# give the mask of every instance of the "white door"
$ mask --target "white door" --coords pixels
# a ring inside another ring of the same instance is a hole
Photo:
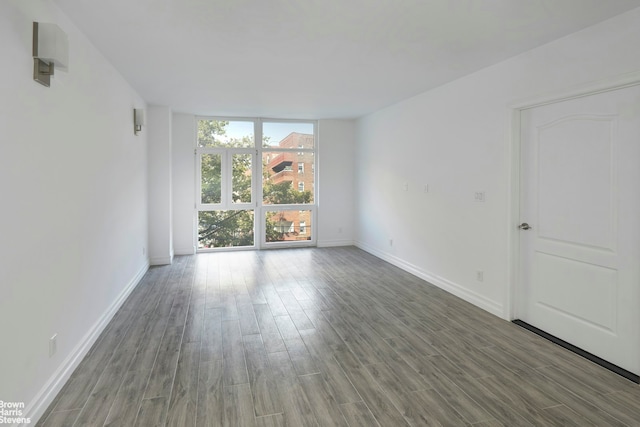
[[[521,112],[522,148],[521,223],[526,223],[532,228],[521,231],[521,293],[519,297],[518,315],[522,320],[637,375],[640,371],[640,86],[634,86],[528,109]]]

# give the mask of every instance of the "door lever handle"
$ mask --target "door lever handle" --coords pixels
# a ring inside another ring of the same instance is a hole
[[[523,230],[528,230],[533,228],[526,222],[521,224],[518,227],[518,229]]]

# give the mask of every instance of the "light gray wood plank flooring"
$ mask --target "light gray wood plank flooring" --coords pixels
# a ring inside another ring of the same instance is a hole
[[[36,425],[41,426],[290,426],[640,426],[640,387],[539,337],[451,295],[410,274],[354,247],[211,253],[177,257],[172,265],[150,269]]]

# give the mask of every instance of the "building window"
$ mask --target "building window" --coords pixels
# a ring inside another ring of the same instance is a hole
[[[305,221],[301,221],[300,224],[300,234],[306,234],[306,223]]]
[[[298,173],[304,173],[304,163],[300,162],[298,164]]]
[[[302,192],[303,190],[304,192],[304,182],[300,181],[298,184],[298,191]]]

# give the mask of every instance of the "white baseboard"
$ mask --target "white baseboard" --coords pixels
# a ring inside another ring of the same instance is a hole
[[[168,265],[172,264],[173,259],[173,255],[168,257],[151,257],[150,260],[150,265]]]
[[[340,240],[318,240],[317,245],[317,247],[330,247],[349,246],[353,246],[355,241],[346,239],[342,239]]]
[[[146,262],[107,310],[89,330],[67,358],[63,362],[41,389],[35,397],[26,407],[24,413],[24,418],[30,418],[33,426],[36,423],[46,410],[88,352],[119,309],[138,284],[149,268],[149,263]],[[24,424],[14,424],[14,427],[20,426]]]
[[[174,248],[174,255],[192,255],[196,253],[196,247],[194,246],[190,246],[192,247]]]
[[[393,255],[378,250],[360,241],[356,241],[355,246],[404,270],[456,296],[484,310],[501,318],[504,318],[504,313],[502,305],[474,292],[468,290],[460,285],[439,276],[426,271]]]

